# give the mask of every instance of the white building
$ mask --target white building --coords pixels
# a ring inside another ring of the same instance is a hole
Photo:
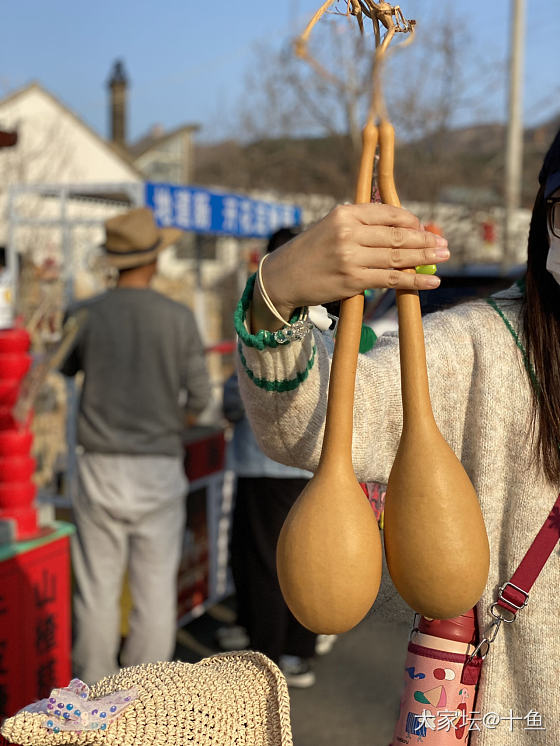
[[[124,182],[141,183],[142,174],[123,150],[101,138],[67,107],[38,83],[33,83],[0,100],[0,122],[3,128],[17,130],[18,139],[17,146],[0,151],[0,239],[0,245],[6,240],[5,199],[8,188],[16,184],[30,184],[105,183]]]
[[[63,103],[37,83],[32,83],[0,100],[0,127],[17,131],[17,145],[0,151],[0,246],[6,246],[10,239],[19,253],[26,255],[39,266],[48,261],[61,264],[62,229],[60,225],[47,225],[47,221],[60,217],[61,203],[55,197],[29,190],[21,192],[12,204],[7,204],[10,187],[47,184],[53,187],[74,183],[85,184],[136,184],[140,188],[143,176],[124,150],[100,137]],[[85,219],[101,221],[120,208],[97,201],[79,205],[79,212]],[[101,229],[90,224],[87,230],[72,235],[71,239],[84,246],[94,245],[100,243]],[[78,207],[75,202],[69,201],[64,207],[66,217],[77,216]],[[10,223],[10,214],[36,222],[32,225]]]

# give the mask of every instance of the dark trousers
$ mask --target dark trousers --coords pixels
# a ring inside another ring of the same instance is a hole
[[[316,635],[302,626],[290,612],[283,598],[277,577],[275,555],[278,536],[288,512],[307,483],[306,479],[294,478],[248,478],[239,477],[232,526],[231,553],[231,564],[238,605],[238,623],[246,627],[250,638],[251,648],[264,653],[276,663],[282,654],[309,658],[314,655]]]

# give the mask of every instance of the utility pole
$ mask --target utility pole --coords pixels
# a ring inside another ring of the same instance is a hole
[[[505,173],[505,203],[503,236],[502,273],[506,273],[514,261],[512,226],[514,213],[520,206],[523,148],[522,93],[523,87],[525,18],[525,0],[511,0],[511,11],[512,15],[511,26],[509,71],[509,95]]]

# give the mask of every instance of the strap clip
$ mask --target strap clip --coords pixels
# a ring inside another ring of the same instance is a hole
[[[526,607],[528,603],[529,599],[529,593],[512,583],[508,581],[499,587],[498,602],[501,601],[513,607],[518,611]],[[504,596],[504,593],[508,586],[519,593],[524,597],[523,603],[519,605]]]

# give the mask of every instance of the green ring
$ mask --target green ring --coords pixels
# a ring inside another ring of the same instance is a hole
[[[437,271],[437,265],[433,264],[428,265],[424,265],[416,266],[415,269],[417,274],[434,275]]]

